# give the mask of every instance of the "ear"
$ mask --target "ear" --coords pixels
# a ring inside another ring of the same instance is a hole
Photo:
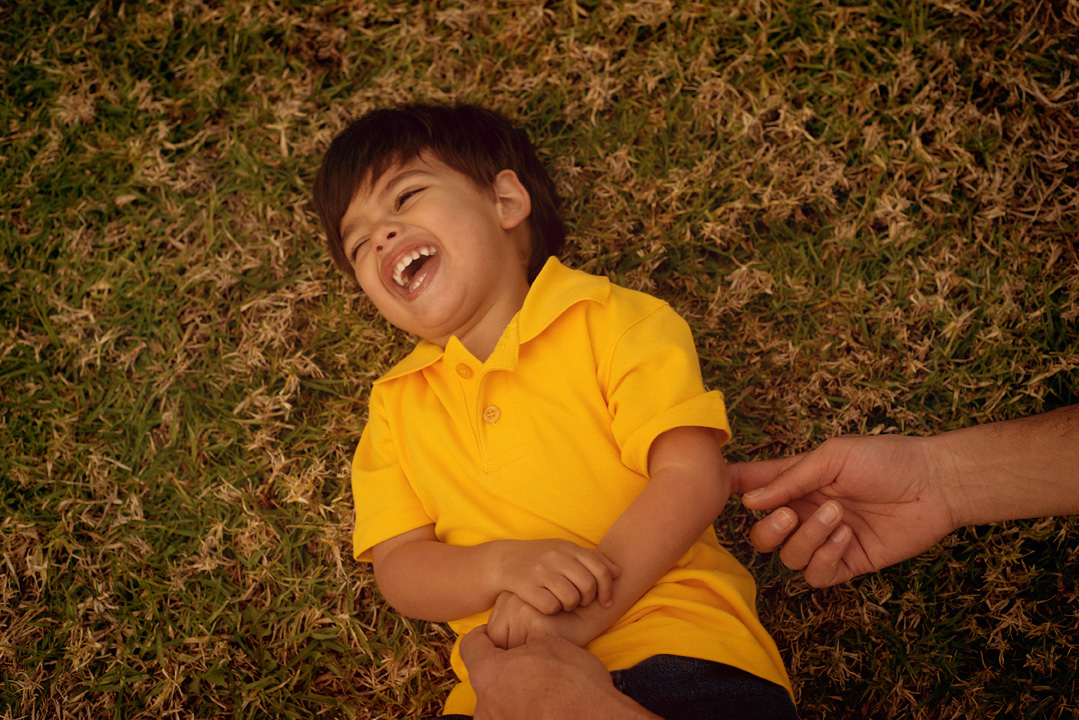
[[[531,210],[531,202],[529,194],[513,170],[506,169],[500,172],[495,178],[493,187],[498,205],[498,210],[501,217],[501,225],[504,230],[510,230],[520,225],[529,217]]]

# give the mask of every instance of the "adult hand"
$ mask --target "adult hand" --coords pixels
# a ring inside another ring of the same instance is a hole
[[[931,439],[900,436],[849,436],[829,440],[813,451],[788,458],[729,466],[733,492],[743,494],[742,502],[747,508],[774,511],[754,525],[749,537],[761,552],[770,552],[781,546],[780,558],[789,569],[803,570],[806,581],[816,587],[832,586],[914,556],[930,548],[961,524],[948,477],[950,458],[938,452]]]
[[[617,690],[602,663],[588,652],[561,638],[547,637],[512,650],[500,650],[488,635],[486,626],[481,626],[462,638],[460,651],[477,698],[475,720],[562,720],[573,717],[585,717],[596,720],[656,720],[657,716],[648,712]]]

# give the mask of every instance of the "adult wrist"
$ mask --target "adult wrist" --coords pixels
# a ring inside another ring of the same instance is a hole
[[[982,500],[979,493],[971,492],[970,479],[977,476],[977,459],[973,453],[969,437],[964,436],[964,431],[954,431],[934,436],[917,438],[925,458],[926,481],[935,489],[939,500],[948,510],[953,530],[976,522],[980,512],[977,506]]]
[[[947,432],[930,439],[935,454],[943,491],[958,527],[1035,516],[1041,511],[1031,509],[1037,502],[1032,495],[1035,491],[1030,482],[1040,474],[1032,468],[1031,456],[1040,454],[1033,446],[1035,438],[1015,437],[1014,432],[1021,420],[978,425]]]
[[[946,484],[955,501],[962,524],[974,524],[1028,518],[1079,513],[1079,406],[1070,406],[1039,415],[969,427],[940,435],[934,445],[945,451],[950,459],[953,476]]]

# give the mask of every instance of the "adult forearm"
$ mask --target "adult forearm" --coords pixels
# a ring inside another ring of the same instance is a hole
[[[1079,404],[1039,415],[1010,421],[988,424],[945,433],[930,440],[941,470],[941,480],[946,491],[951,492],[960,525],[1045,516],[1079,514]]]

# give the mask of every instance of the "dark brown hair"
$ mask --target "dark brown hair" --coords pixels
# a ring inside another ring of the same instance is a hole
[[[531,211],[528,220],[531,245],[528,279],[532,281],[548,258],[562,250],[565,234],[555,188],[526,134],[497,112],[467,104],[451,105],[409,104],[393,108],[374,110],[355,121],[333,139],[314,182],[314,204],[327,234],[327,244],[333,261],[348,276],[354,279],[354,272],[344,253],[340,222],[357,191],[374,183],[392,167],[405,163],[427,152],[489,191],[498,173],[506,169],[514,170],[530,197]]]

